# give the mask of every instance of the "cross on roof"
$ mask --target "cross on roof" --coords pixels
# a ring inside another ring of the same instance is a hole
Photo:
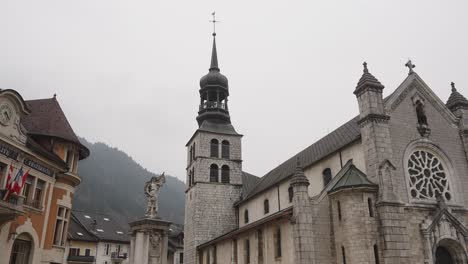
[[[213,36],[217,35],[216,34],[216,23],[220,22],[220,21],[215,19],[215,10],[211,15],[213,16],[213,20],[209,20],[209,22],[213,23]]]
[[[409,75],[413,73],[414,72],[413,69],[417,66],[413,64],[411,60],[407,60],[409,61],[404,65],[409,68],[409,73],[408,73]]]

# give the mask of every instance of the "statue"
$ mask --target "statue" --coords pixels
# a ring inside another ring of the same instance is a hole
[[[145,215],[149,217],[154,218],[157,216],[158,210],[158,196],[159,190],[161,187],[165,182],[165,178],[164,171],[160,176],[156,177],[152,177],[150,181],[146,182],[144,190],[148,200],[147,209],[146,214]]]

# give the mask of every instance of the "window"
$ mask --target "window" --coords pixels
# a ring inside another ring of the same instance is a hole
[[[210,251],[209,247],[206,251],[207,256],[206,263],[207,264],[211,264],[211,258]]]
[[[79,256],[80,254],[80,249],[78,248],[70,248],[69,251],[69,255],[72,256]]]
[[[194,142],[192,152],[192,160],[195,160],[195,155],[196,157],[195,153],[196,155],[196,146]]]
[[[192,171],[192,176],[191,174],[192,180],[192,185],[196,184],[195,183],[195,172],[193,168]]]
[[[340,201],[337,201],[337,206],[338,218],[340,222],[342,220],[341,207]]]
[[[373,206],[372,199],[370,198],[368,198],[368,206],[369,216],[372,217],[373,217],[374,212],[373,211]]]
[[[32,187],[33,181],[34,180],[33,177],[29,176],[26,177],[25,183],[23,187],[22,194],[25,198],[25,200],[31,200],[30,195]]]
[[[191,164],[193,159],[193,146],[191,146],[189,150],[189,164]]]
[[[105,255],[109,255],[110,248],[110,244],[105,244],[105,253],[104,251]]]
[[[264,260],[263,251],[264,246],[263,239],[263,230],[261,229],[257,231],[258,250],[258,264],[263,264],[263,258]]]
[[[249,222],[249,216],[247,208],[244,212],[244,222],[247,223]]]
[[[222,158],[225,159],[229,159],[230,157],[230,143],[228,141],[224,140],[223,142],[222,140]]]
[[[277,227],[274,233],[274,246],[275,258],[279,258],[282,256],[281,243],[281,232],[280,227]]]
[[[264,201],[264,214],[268,214],[269,212],[269,201],[270,200],[266,199]]]
[[[192,186],[192,170],[189,170],[188,173],[188,185],[191,186]]]
[[[66,162],[71,172],[73,169],[73,164],[74,158],[74,154],[72,150],[68,150],[67,153]]]
[[[345,264],[346,264],[346,261],[345,250],[343,246],[341,247],[342,251],[342,263]]]
[[[210,182],[218,182],[218,166],[216,164],[212,164],[210,167]]]
[[[6,187],[4,186],[6,183],[6,178],[5,176],[7,172],[6,173],[6,169],[7,165],[2,163],[0,163],[0,189],[4,189]],[[2,196],[1,198],[3,198]]]
[[[184,262],[183,257],[183,253],[182,251],[179,255],[179,263],[182,264]]]
[[[379,254],[377,245],[375,243],[373,247],[374,252],[375,264],[380,264],[379,258]]]
[[[90,256],[90,249],[85,249],[85,256]]]
[[[291,204],[293,201],[293,197],[294,193],[293,191],[293,187],[289,187],[288,189],[289,201]]]
[[[118,245],[117,248],[117,253],[119,254],[121,250],[121,245]]]
[[[61,206],[59,206],[57,216],[54,235],[54,245],[60,246],[64,246],[67,238],[68,221],[69,215],[69,209]]]
[[[330,168],[325,168],[327,169],[323,170],[322,174],[324,187],[332,180],[332,173]]]
[[[435,200],[439,195],[443,196],[448,201],[452,200],[446,167],[444,163],[434,154],[425,150],[420,149],[413,152],[409,157],[407,164],[411,197],[414,199],[431,199]]]
[[[213,247],[213,260],[212,264],[216,264],[217,262],[217,248],[215,244]]]
[[[245,242],[245,263],[248,264],[250,263],[250,241],[247,239]]]
[[[222,166],[221,175],[221,182],[224,183],[230,183],[230,170],[229,166],[225,165]]]
[[[234,264],[237,264],[238,262],[238,250],[237,241],[235,238],[233,241],[233,250],[234,260]]]
[[[33,206],[36,208],[40,208],[41,206],[42,197],[43,193],[44,185],[45,187],[45,182],[43,181],[38,179],[36,185],[36,187],[33,199]]]
[[[214,157],[218,158],[219,156],[219,144],[217,139],[212,139],[210,145],[210,157]]]

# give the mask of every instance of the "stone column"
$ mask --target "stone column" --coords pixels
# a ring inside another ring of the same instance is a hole
[[[155,218],[145,217],[130,223],[132,237],[131,240],[131,250],[129,253],[129,264],[167,264],[168,236],[169,226],[172,223]]]

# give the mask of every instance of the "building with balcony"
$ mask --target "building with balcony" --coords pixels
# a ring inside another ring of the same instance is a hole
[[[111,216],[102,214],[77,211],[72,211],[70,219],[70,226],[68,230],[68,241],[66,246],[68,254],[66,257],[67,263],[85,263],[108,264],[129,264],[130,246],[129,225],[119,219],[115,219]],[[183,226],[175,225],[171,225],[169,232],[168,250],[167,255],[167,264],[183,264],[183,245],[184,239]]]
[[[61,108],[55,95],[51,98],[25,101],[17,91],[3,88],[0,92],[0,254],[0,264],[15,263],[13,264],[64,263],[66,237],[75,188],[82,181],[77,173],[78,161],[89,156],[89,150],[81,144]],[[21,169],[28,174],[19,194],[6,195],[8,176],[15,177]]]

